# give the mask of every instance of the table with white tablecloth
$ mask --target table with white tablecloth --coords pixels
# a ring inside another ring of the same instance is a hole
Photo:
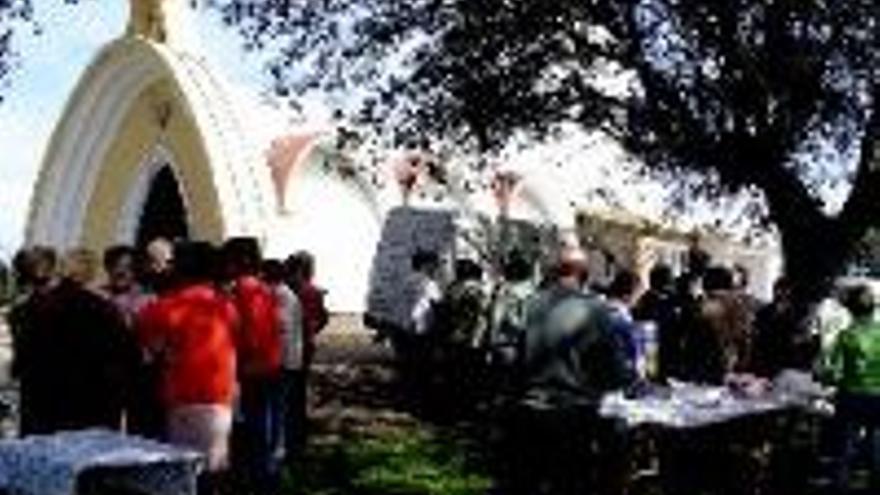
[[[203,467],[202,457],[198,453],[148,440],[104,430],[83,430],[0,442],[0,489],[12,495],[76,495],[80,489],[80,483],[84,477],[99,474],[104,485],[147,495],[195,495],[197,478]]]
[[[605,396],[599,410],[600,416],[618,421],[639,438],[640,452],[647,462],[641,463],[651,468],[644,471],[661,478],[665,490],[674,493],[695,493],[705,489],[729,488],[729,483],[758,484],[771,465],[776,466],[793,447],[790,443],[798,426],[812,418],[829,414],[828,391],[800,376],[789,375],[772,383],[766,382],[760,387],[748,391],[726,386],[710,386],[676,382],[668,386],[647,388],[634,393],[615,392]],[[742,473],[751,473],[755,480],[744,482]]]
[[[610,394],[603,400],[600,415],[607,418],[616,418],[622,420],[629,426],[651,425],[677,429],[697,428],[711,426],[738,419],[792,409],[797,405],[794,401],[785,397],[769,395],[765,397],[748,398],[735,396],[725,389],[721,388],[693,386],[685,390],[677,390],[647,395],[636,398],[628,398],[621,392]]]
[[[759,416],[796,409],[822,413],[829,407],[829,392],[812,383],[804,383],[801,377],[791,373],[777,380],[775,384],[762,393],[754,394],[738,393],[728,387],[699,385],[687,383],[675,383],[667,387],[656,387],[630,398],[622,391],[609,394],[604,397],[600,409],[600,416],[622,420],[628,426],[651,425],[674,429],[702,428],[735,420]]]

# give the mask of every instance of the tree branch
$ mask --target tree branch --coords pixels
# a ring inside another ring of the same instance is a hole
[[[875,109],[871,114],[862,136],[858,168],[852,190],[837,219],[841,224],[846,226],[853,236],[861,237],[868,228],[880,223],[880,202],[877,197],[880,192],[880,163],[878,163],[878,146],[880,146],[880,111]],[[872,97],[873,101],[880,101],[880,85],[875,85]]]

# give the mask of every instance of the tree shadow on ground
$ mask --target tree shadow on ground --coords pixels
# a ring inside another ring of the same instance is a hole
[[[350,433],[329,441],[312,444],[301,462],[291,470],[287,485],[291,495],[329,495],[342,494],[375,495],[472,495],[485,493],[492,483],[467,455],[468,447],[457,439],[442,438],[429,430],[417,427],[392,431],[387,429],[378,434]]]
[[[344,494],[367,495],[474,495],[486,493],[492,485],[481,449],[457,422],[442,424],[428,419],[419,406],[400,388],[388,363],[336,363],[318,364],[312,377],[311,442],[302,457],[289,471],[285,485],[285,495],[331,495]]]

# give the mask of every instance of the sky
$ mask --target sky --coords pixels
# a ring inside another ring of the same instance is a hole
[[[36,35],[30,27],[18,31],[15,48],[20,55],[15,70],[3,90],[7,98],[0,105],[0,256],[6,257],[21,245],[33,185],[52,130],[78,80],[100,48],[124,32],[128,16],[128,2],[124,0],[107,0],[84,2],[77,6],[66,6],[57,0],[34,0],[40,33]],[[196,24],[198,44],[196,48],[231,85],[257,92],[262,91],[269,78],[263,78],[261,61],[241,49],[236,33],[224,28],[214,15],[201,15]]]

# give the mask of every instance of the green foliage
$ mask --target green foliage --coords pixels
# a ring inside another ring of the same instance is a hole
[[[0,0],[0,104],[4,101],[6,95],[4,90],[9,83],[10,77],[16,66],[20,62],[18,53],[15,48],[16,34],[23,29],[29,29],[36,34],[42,33],[42,28],[38,19],[39,13],[33,0]],[[85,1],[98,1],[96,0],[51,0],[55,4],[75,5]]]
[[[588,29],[595,15],[588,1],[530,1],[348,0],[312,1],[212,0],[211,4],[220,9],[225,21],[240,30],[251,49],[270,50],[278,55],[269,68],[278,92],[291,95],[312,89],[343,94],[350,102],[353,93],[364,95],[358,102],[358,121],[391,127],[398,142],[413,143],[439,136],[460,146],[484,148],[504,143],[513,131],[520,129],[544,135],[559,121],[575,121],[589,127],[608,121],[619,102],[588,84],[581,69],[590,69],[601,56],[600,41],[592,38]]]
[[[33,14],[33,9],[30,0],[0,0],[0,82],[5,82],[13,68],[12,47],[13,35],[17,26],[23,21],[27,21],[31,19]],[[0,102],[4,100],[3,92],[0,92]]]
[[[279,92],[296,94],[311,89],[343,93],[362,92],[360,119],[393,127],[404,141],[426,136],[489,147],[503,144],[521,130],[543,136],[560,124],[572,123],[613,132],[654,165],[677,165],[718,172],[724,185],[754,185],[770,156],[792,161],[795,154],[813,145],[817,132],[838,140],[843,148],[864,122],[866,102],[877,74],[880,12],[873,0],[828,1],[580,0],[487,0],[476,2],[465,0],[209,0],[227,22],[241,32],[248,47],[276,54],[269,71]],[[629,77],[631,85],[621,94],[602,87],[600,74]]]
[[[850,257],[866,229],[880,219],[880,204],[872,198],[880,186],[880,174],[873,172],[874,141],[880,133],[880,6],[875,0],[481,0],[211,0],[226,22],[240,31],[249,47],[277,54],[269,70],[279,94],[297,94],[313,89],[341,94],[360,111],[354,117],[392,133],[403,145],[437,140],[475,151],[497,148],[524,137],[542,139],[570,126],[605,130],[651,169],[686,178],[680,171],[696,172],[705,179],[688,185],[685,194],[715,197],[734,191],[760,191],[766,200],[768,218],[780,231],[789,274],[803,299],[816,300]],[[835,208],[826,204],[828,184],[838,185]]]

